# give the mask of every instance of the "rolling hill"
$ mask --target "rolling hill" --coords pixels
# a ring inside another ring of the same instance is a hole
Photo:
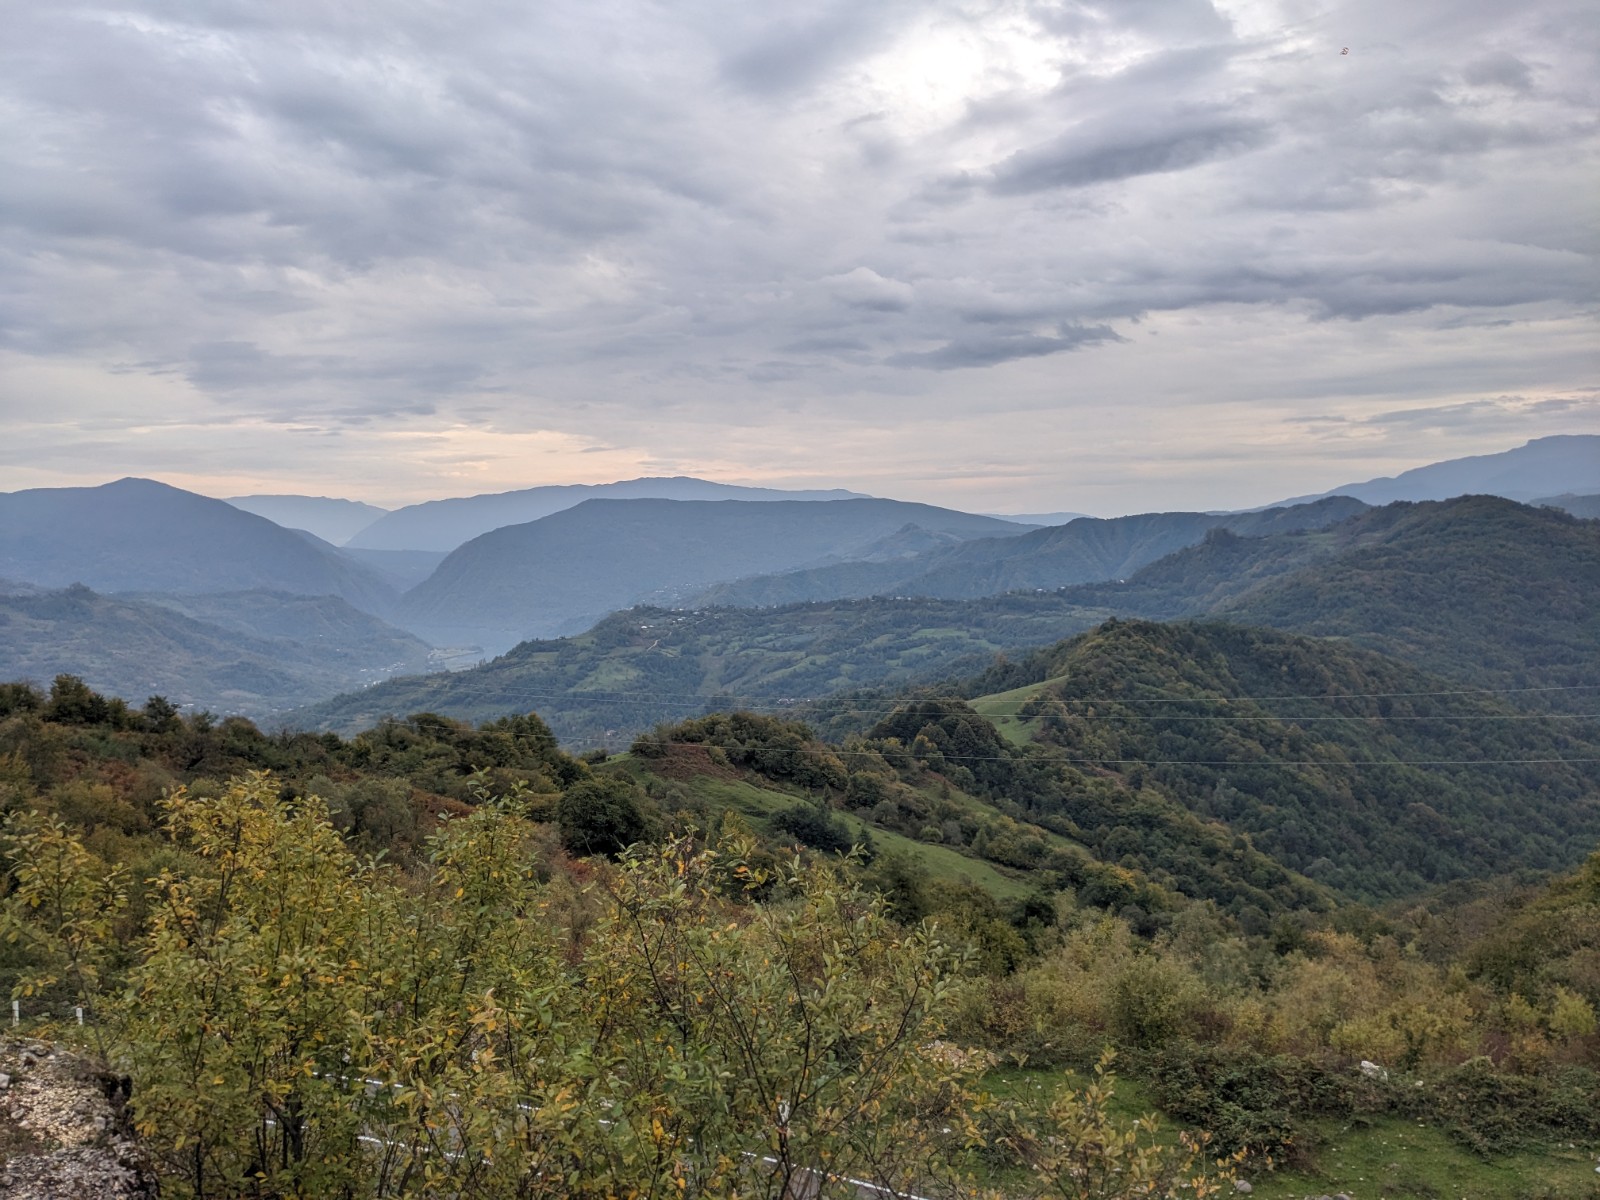
[[[575,745],[615,744],[633,731],[720,705],[768,706],[852,690],[948,677],[993,656],[1051,642],[1117,614],[1165,620],[1207,615],[1342,638],[1474,686],[1545,687],[1600,683],[1591,666],[1600,656],[1600,524],[1488,496],[1365,511],[1328,528],[1249,539],[1214,529],[1202,543],[1161,559],[1123,582],[963,601],[877,598],[758,609],[635,610],[614,615],[580,636],[521,645],[495,661],[459,674],[393,681],[294,715],[316,725],[351,730],[387,714],[432,710],[475,720],[537,707],[562,738]],[[1528,692],[1523,699],[1568,697],[1564,692]],[[1569,693],[1574,705],[1597,693],[1579,689]]]
[[[477,643],[495,654],[528,637],[579,631],[608,613],[652,596],[670,595],[740,575],[861,554],[884,554],[883,543],[913,524],[926,534],[965,537],[1025,534],[1025,528],[997,519],[891,500],[785,501],[781,502],[638,500],[591,500],[539,520],[494,530],[453,551],[427,580],[406,594],[397,612],[399,622],[436,644]]]
[[[366,611],[382,613],[396,601],[395,591],[370,569],[342,558],[337,549],[305,533],[284,528],[267,519],[231,505],[150,480],[128,478],[97,487],[40,489],[0,494],[0,575],[57,589],[78,582],[100,592],[147,591],[193,593],[267,589],[306,595],[335,595]]]
[[[319,694],[324,696],[361,686],[397,672],[426,669],[435,663],[426,644],[331,596],[311,597],[275,592],[246,592],[223,595],[142,597],[104,596],[78,584],[62,590],[29,589],[21,594],[0,594],[0,678],[48,682],[58,674],[76,675],[98,690],[137,702],[158,694],[177,704],[265,719]]]
[[[464,671],[393,680],[289,714],[292,724],[348,731],[369,727],[384,716],[431,711],[474,722],[537,708],[564,743],[578,747],[623,745],[636,732],[662,720],[676,720],[718,707],[773,708],[840,691],[980,670],[1000,652],[1036,647],[1093,626],[1105,613],[1080,611],[1054,596],[1019,595],[974,602],[874,598],[767,610],[728,609],[678,610],[642,607],[613,614],[582,634],[557,640],[524,642],[495,660]]]
[[[349,545],[357,549],[451,551],[478,536],[498,528],[534,521],[591,499],[646,499],[776,501],[823,501],[864,498],[860,494],[838,489],[819,491],[794,491],[723,484],[689,477],[639,478],[608,484],[551,485],[501,493],[429,501],[397,509],[376,520],[349,539]]]
[[[967,686],[972,710],[999,726],[1018,749],[1034,746],[1085,782],[1111,777],[1131,795],[1150,790],[1203,817],[1219,820],[1275,860],[1350,897],[1403,895],[1451,879],[1576,865],[1600,837],[1600,715],[1532,714],[1493,695],[1464,693],[1452,682],[1361,649],[1320,639],[1227,624],[1164,624],[1119,620],[987,674]],[[1061,803],[1079,827],[1127,821],[1114,805],[1093,814],[1067,789]],[[906,719],[890,720],[872,730],[909,741],[920,733]]]

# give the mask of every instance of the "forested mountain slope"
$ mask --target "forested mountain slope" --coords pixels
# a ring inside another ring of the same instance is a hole
[[[436,644],[476,642],[495,654],[528,637],[578,631],[612,611],[662,591],[702,586],[720,579],[804,564],[825,558],[877,553],[880,543],[913,523],[924,531],[967,537],[1025,534],[1024,528],[1001,520],[916,504],[876,499],[750,502],[598,499],[532,522],[487,532],[450,554],[429,579],[405,595],[399,612],[401,622]]]
[[[1494,694],[1474,693],[1376,654],[1330,641],[1218,623],[1168,625],[1122,620],[989,672],[965,687],[974,710],[994,719],[1015,743],[1038,745],[1084,780],[1115,778],[1131,791],[1150,788],[1192,812],[1222,821],[1274,859],[1348,895],[1399,895],[1450,879],[1573,865],[1600,839],[1600,713],[1533,713]],[[902,723],[890,732],[914,736]]]
[[[80,585],[60,590],[31,589],[21,594],[0,594],[0,679],[31,679],[43,685],[59,674],[78,675],[96,689],[136,701],[158,694],[176,704],[264,718],[317,697],[356,688],[398,672],[426,669],[434,664],[427,645],[332,596],[310,597],[264,591],[198,596],[104,596]]]
[[[1326,526],[1343,520],[1365,508],[1361,503],[1341,497],[1310,504],[1251,513],[1155,513],[1109,519],[1086,518],[1004,539],[985,538],[931,551],[902,562],[871,564],[848,563],[724,583],[695,595],[693,604],[746,606],[771,605],[872,595],[928,596],[957,599],[976,598],[1015,590],[1050,589],[1093,581],[1121,579],[1150,563],[1201,540],[1210,529],[1227,529],[1249,538]]]
[[[363,610],[382,613],[395,601],[395,592],[370,570],[343,558],[335,547],[234,506],[150,480],[129,478],[97,487],[40,489],[0,494],[0,575],[55,588],[79,582],[98,591],[222,592],[265,588],[307,595],[337,595]]]
[[[382,717],[427,710],[466,720],[483,720],[532,707],[542,711],[565,744],[580,747],[625,745],[634,733],[659,721],[683,719],[715,707],[770,707],[840,691],[981,670],[1000,652],[1032,648],[1091,627],[1105,614],[1076,609],[1054,595],[1015,595],[977,601],[867,599],[792,606],[781,610],[636,608],[612,615],[582,634],[562,639],[524,642],[495,660],[464,671],[393,680],[289,714],[293,724],[349,731],[370,726]]]
[[[451,676],[397,680],[295,715],[314,724],[349,729],[387,714],[429,708],[476,720],[537,704],[563,738],[579,745],[611,743],[654,721],[689,716],[706,703],[756,705],[822,697],[833,691],[928,681],[970,668],[982,657],[1044,644],[1120,614],[1166,620],[1211,614],[1299,631],[1343,637],[1469,684],[1497,687],[1547,687],[1597,683],[1589,668],[1600,654],[1594,595],[1600,595],[1600,525],[1491,497],[1369,510],[1330,528],[1248,539],[1214,529],[1203,543],[1162,559],[1126,581],[965,601],[875,598],[766,609],[642,610],[618,614],[578,637],[522,645],[492,663]],[[1594,692],[1523,694],[1580,704]]]
[[[1508,687],[1555,688],[1598,684],[1596,651],[1600,648],[1600,521],[1579,520],[1550,509],[1536,509],[1491,496],[1473,496],[1445,502],[1394,506],[1368,514],[1335,531],[1346,547],[1342,552],[1211,609],[1230,620],[1268,625],[1320,636],[1343,638],[1453,676]]]

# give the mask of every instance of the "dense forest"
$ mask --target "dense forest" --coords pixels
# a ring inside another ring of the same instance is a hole
[[[423,713],[354,735],[262,732],[246,720],[180,714],[158,697],[136,708],[63,677],[47,693],[16,684],[0,690],[0,806],[6,814],[0,982],[25,1002],[31,1027],[83,1038],[133,1075],[135,1115],[174,1195],[770,1195],[807,1186],[854,1196],[849,1178],[932,1195],[1200,1195],[1222,1183],[1341,1179],[1330,1128],[1436,1129],[1455,1172],[1498,1162],[1576,1195],[1583,1148],[1600,1146],[1600,875],[1592,767],[1543,763],[1470,772],[1419,766],[1381,787],[1337,765],[1368,755],[1460,757],[1586,757],[1576,721],[1506,709],[1490,698],[1420,696],[1415,675],[1373,656],[1263,631],[1118,623],[954,688],[885,702],[869,726],[827,743],[794,720],[733,711],[658,726],[622,755],[572,758],[532,713],[474,726]],[[1406,823],[1453,791],[1449,819],[1472,831],[1407,873]],[[1393,858],[1360,863],[1340,849],[1365,812],[1401,828]],[[1421,1165],[1394,1175],[1393,1195],[1433,1195]],[[1269,838],[1289,796],[1301,801],[1294,844]],[[1129,1095],[1168,1114],[1168,1133],[1135,1123]],[[1174,713],[1120,720],[1143,700],[1177,698]],[[1268,760],[1293,760],[1291,783],[1258,774]],[[1485,741],[1463,716],[1516,730]],[[92,1016],[83,1029],[56,1022],[76,1004]],[[1170,763],[1228,759],[1221,788],[1205,766]],[[1109,1048],[1122,1080],[1093,1074]],[[1330,713],[1335,690],[1367,708]],[[1223,702],[1239,723],[1205,722]]]

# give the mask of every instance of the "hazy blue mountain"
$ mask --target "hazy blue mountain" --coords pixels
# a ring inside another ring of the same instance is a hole
[[[341,555],[377,573],[398,591],[403,592],[413,588],[431,575],[447,555],[448,551],[377,550],[345,546],[339,548]]]
[[[1581,495],[1568,492],[1561,495],[1542,497],[1531,502],[1536,505],[1555,507],[1565,510],[1574,516],[1586,519],[1600,519],[1600,494]]]
[[[1053,512],[1051,513],[1019,514],[988,514],[1010,521],[1022,524],[1044,526],[1062,525],[1078,519],[1084,518],[1087,514],[1072,512]]]
[[[0,494],[0,575],[51,587],[80,583],[99,591],[217,592],[265,588],[306,595],[336,595],[365,610],[381,612],[395,601],[395,591],[370,569],[344,559],[336,548],[304,532],[292,530],[227,503],[149,480],[128,478],[97,487],[38,489]]]
[[[396,620],[438,645],[474,642],[495,654],[528,637],[554,635],[583,629],[605,614],[645,598],[703,587],[717,580],[869,552],[911,523],[930,533],[968,537],[1023,532],[1019,527],[996,519],[893,500],[855,499],[826,502],[623,500],[591,500],[533,522],[496,529],[455,550],[428,580],[404,596]]]
[[[1170,553],[1201,541],[1210,529],[1224,528],[1249,537],[1334,524],[1365,508],[1362,503],[1346,498],[1332,498],[1315,503],[1252,513],[1156,513],[1108,519],[1087,518],[1003,538],[983,538],[933,550],[907,560],[882,563],[847,563],[734,581],[707,589],[691,598],[695,604],[744,606],[784,604],[873,595],[894,595],[973,598],[1022,589],[1052,589],[1075,584],[1123,578]]]
[[[226,502],[245,511],[264,517],[286,528],[304,530],[334,545],[341,545],[352,536],[385,514],[388,510],[361,502],[335,498],[292,495],[252,495],[226,498]]]
[[[424,670],[436,664],[425,644],[332,596],[308,597],[272,592],[248,592],[214,596],[160,597],[104,596],[78,584],[65,589],[0,595],[0,679],[30,678],[45,685],[58,674],[76,674],[97,689],[140,703],[154,693],[179,703],[259,718],[401,672]]]
[[[1281,503],[1295,504],[1333,495],[1353,496],[1375,506],[1398,501],[1441,500],[1468,494],[1494,495],[1525,502],[1563,492],[1586,494],[1600,491],[1600,435],[1561,435],[1535,439],[1518,448],[1495,454],[1460,458],[1415,468],[1399,475],[1346,484],[1315,495],[1294,498]]]
[[[1203,541],[1152,564],[1125,581],[967,600],[861,598],[770,608],[636,609],[616,614],[579,636],[524,644],[489,664],[456,674],[390,681],[297,715],[312,723],[353,730],[386,715],[432,710],[477,721],[535,707],[563,737],[576,744],[622,744],[633,731],[715,707],[772,706],[854,689],[924,681],[971,669],[1001,650],[1012,654],[1075,633],[1114,615],[1168,619],[1212,615],[1358,643],[1472,686],[1511,688],[1591,683],[1600,650],[1600,524],[1491,497],[1364,510],[1333,527],[1247,538],[1217,527]],[[1580,697],[1592,712],[1594,691],[1516,693],[1520,699]]]
[[[605,484],[550,485],[502,493],[436,500],[403,507],[382,517],[350,539],[349,546],[364,549],[452,551],[475,537],[501,527],[530,522],[574,506],[588,499],[646,499],[774,501],[826,501],[864,498],[860,494],[838,489],[823,491],[789,491],[724,484],[688,477],[651,477]]]

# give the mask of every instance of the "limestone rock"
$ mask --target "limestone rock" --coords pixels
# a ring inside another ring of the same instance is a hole
[[[130,1083],[77,1055],[42,1043],[0,1040],[0,1076],[8,1079],[0,1105],[7,1119],[0,1122],[0,1200],[149,1200],[157,1195],[156,1178],[133,1134],[125,1107]]]

